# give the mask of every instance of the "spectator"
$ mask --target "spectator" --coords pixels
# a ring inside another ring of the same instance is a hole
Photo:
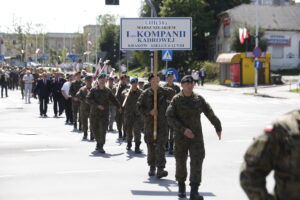
[[[201,87],[202,86],[204,85],[204,81],[206,74],[204,69],[202,67],[199,74],[199,75],[201,83]]]
[[[30,70],[27,70],[25,75],[23,77],[24,84],[25,94],[25,103],[31,104],[29,103],[31,103],[30,100],[32,92],[32,85],[34,81],[33,75],[31,74]]]

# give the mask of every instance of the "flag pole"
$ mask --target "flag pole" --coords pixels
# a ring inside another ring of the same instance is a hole
[[[158,52],[156,49],[154,52],[154,77],[157,81],[158,64]],[[157,115],[154,115],[154,121],[153,138],[155,142],[157,138]],[[154,90],[154,110],[157,110],[157,91],[158,87],[155,87]]]

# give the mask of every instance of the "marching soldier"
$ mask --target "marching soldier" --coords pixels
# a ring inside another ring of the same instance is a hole
[[[107,127],[108,127],[109,111],[109,104],[111,103],[115,105],[118,109],[119,112],[121,112],[121,107],[118,101],[109,88],[105,87],[106,79],[106,73],[102,73],[97,76],[98,80],[98,85],[92,88],[88,94],[87,99],[91,106],[90,119],[92,132],[94,135],[97,142],[96,149],[99,153],[105,153],[103,147],[105,143]]]
[[[138,81],[138,87],[140,90],[144,90],[144,81]]]
[[[84,131],[83,140],[87,140],[88,130],[88,122],[90,111],[90,106],[87,100],[87,95],[90,91],[92,87],[92,76],[86,76],[85,79],[85,83],[86,85],[80,88],[81,89],[77,92],[76,96],[80,101],[80,120],[82,125],[83,133]],[[90,131],[90,140],[93,141],[94,139],[94,137],[92,131]]]
[[[127,150],[130,150],[132,146],[132,140],[134,134],[135,148],[135,153],[141,153],[140,147],[141,141],[141,125],[140,121],[142,117],[140,113],[137,110],[136,104],[138,99],[142,92],[137,86],[138,79],[139,78],[135,77],[130,80],[131,85],[130,89],[124,90],[122,93],[125,99],[123,103],[122,107],[124,111],[124,123],[125,131],[127,135]]]
[[[169,125],[175,130],[175,148],[176,170],[176,180],[178,181],[179,189],[178,197],[182,198],[186,197],[185,183],[187,175],[187,169],[186,164],[189,153],[190,157],[190,170],[191,168],[190,181],[191,191],[190,196],[190,200],[201,200],[204,198],[198,193],[198,189],[201,182],[202,172],[202,165],[205,154],[203,137],[200,118],[201,113],[204,113],[215,128],[219,139],[221,139],[221,130],[222,130],[220,121],[214,113],[210,106],[202,96],[198,95],[193,92],[194,85],[194,81],[191,75],[187,75],[182,78],[181,82],[182,90],[179,94],[175,95],[167,110],[166,115],[167,116]]]
[[[77,124],[79,111],[80,103],[79,99],[76,96],[76,95],[79,90],[83,85],[83,82],[81,80],[81,73],[80,71],[75,73],[74,78],[75,80],[71,83],[70,90],[70,94],[72,98],[72,109],[74,125],[74,129],[76,130],[77,128]],[[79,124],[79,129],[81,128]]]
[[[113,124],[115,120],[116,114],[116,107],[114,105],[110,105],[109,110],[109,125],[108,130],[110,131],[114,131],[113,128]],[[109,77],[108,82],[108,87],[112,92],[114,95],[116,92],[116,87],[114,85],[114,79],[113,77]]]
[[[115,95],[118,100],[122,106],[123,103],[123,98],[122,93],[124,90],[129,88],[128,84],[127,83],[127,78],[126,74],[122,74],[120,78],[120,81],[117,87]],[[122,138],[122,136],[124,141],[126,137],[126,134],[124,130],[123,124],[124,116],[123,112],[117,112],[116,115],[116,121],[119,134],[119,138]],[[122,133],[122,129],[123,127],[123,132],[125,133]]]
[[[165,153],[165,145],[167,142],[168,137],[167,130],[167,120],[165,114],[168,104],[174,94],[173,90],[167,88],[163,88],[159,86],[160,77],[156,77],[151,73],[148,80],[151,82],[151,87],[145,90],[140,96],[137,103],[138,110],[141,112],[144,117],[144,139],[147,145],[148,152],[147,159],[148,164],[150,168],[148,175],[153,177],[156,173],[157,178],[161,178],[167,176],[168,172],[164,170],[166,162]],[[157,115],[157,137],[155,141],[153,135],[154,123],[153,115]],[[158,101],[157,104],[158,106],[156,111],[154,108],[154,89],[157,89],[157,97]],[[157,172],[155,171],[157,167]]]
[[[175,84],[173,82],[175,78],[174,73],[172,71],[168,71],[166,77],[167,75],[167,83],[162,87],[167,87],[173,89],[176,95],[177,94],[180,92],[180,87]],[[174,129],[173,129],[170,127],[168,127],[168,133],[169,137],[168,138],[169,140],[166,147],[167,147],[167,149],[171,155],[173,154],[174,144]]]
[[[248,149],[245,155],[240,176],[240,182],[242,187],[250,200],[296,200],[300,199],[300,192],[299,194],[300,186],[300,109],[288,113],[282,116],[278,119],[270,126],[265,129],[263,134],[254,140],[252,144]],[[266,176],[272,171],[274,171],[276,185],[274,194],[269,194],[266,188]]]

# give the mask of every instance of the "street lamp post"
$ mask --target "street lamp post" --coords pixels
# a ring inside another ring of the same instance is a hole
[[[256,2],[256,28],[255,43],[255,44],[256,49],[259,45],[258,36],[258,26],[259,28],[258,21],[258,4],[259,4],[258,0]],[[256,66],[255,68],[255,94],[257,94],[258,80],[258,70]],[[256,58],[255,56],[255,60],[258,60],[257,56]]]

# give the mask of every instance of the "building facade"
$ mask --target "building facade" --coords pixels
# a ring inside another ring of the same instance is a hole
[[[268,45],[267,52],[271,54],[271,70],[287,69],[300,68],[300,6],[273,6],[261,5],[258,6],[259,20],[259,26],[265,30],[265,36]],[[233,31],[238,28],[242,28],[246,26],[250,26],[255,27],[256,23],[256,19],[255,15],[256,11],[256,6],[252,4],[244,4],[219,14],[220,23],[219,24],[219,28],[216,39],[216,49],[215,58],[222,53],[231,53],[235,52],[231,49],[230,44],[232,40]]]

